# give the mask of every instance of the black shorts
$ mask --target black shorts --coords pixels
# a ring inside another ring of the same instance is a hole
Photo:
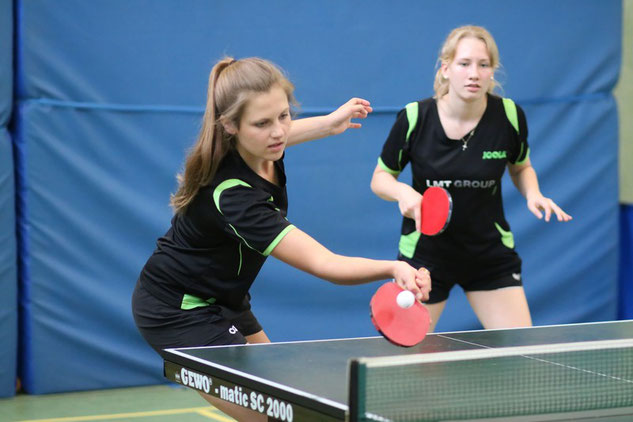
[[[144,339],[163,357],[163,349],[167,348],[221,345],[244,344],[248,341],[244,337],[263,330],[250,309],[250,304],[247,297],[241,309],[237,311],[218,305],[212,305],[186,310],[179,309],[166,303],[149,293],[138,280],[132,298],[132,311],[136,325]]]
[[[404,261],[416,268],[424,267],[429,270],[431,278],[431,291],[427,303],[432,304],[442,302],[448,299],[450,291],[455,285],[460,285],[465,292],[478,291],[486,291],[515,286],[522,286],[521,261],[519,257],[515,256],[510,259],[500,261],[496,263],[458,262],[447,264],[435,264],[428,262],[415,261],[399,255],[399,259]]]

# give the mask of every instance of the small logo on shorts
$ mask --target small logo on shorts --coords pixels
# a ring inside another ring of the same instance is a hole
[[[230,330],[228,330],[230,334],[235,334],[239,331],[238,330],[233,324],[229,329]]]
[[[512,273],[512,276],[515,280],[520,281],[521,279],[521,274],[519,273]]]

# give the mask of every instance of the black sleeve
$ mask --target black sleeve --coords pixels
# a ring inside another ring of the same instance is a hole
[[[511,146],[509,161],[513,164],[521,164],[529,158],[529,153],[530,153],[528,141],[528,128],[525,114],[521,107],[517,105],[517,111],[518,125],[519,129],[518,134],[513,127],[514,135],[514,141]]]
[[[228,235],[237,239],[245,245],[267,256],[284,236],[294,227],[282,214],[280,210],[276,207],[270,194],[262,190],[253,188],[245,182],[237,179],[232,179],[224,182],[217,187],[214,192],[214,202],[219,211],[223,216],[226,222],[224,230]]]
[[[395,122],[391,129],[388,137],[383,146],[382,152],[378,161],[380,167],[389,173],[397,176],[405,167],[409,163],[409,158],[407,145],[407,134],[409,127],[406,110],[402,109],[398,114]]]

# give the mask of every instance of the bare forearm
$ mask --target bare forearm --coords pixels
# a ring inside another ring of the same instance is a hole
[[[327,121],[327,116],[318,116],[314,117],[306,118],[291,121],[292,123],[288,139],[288,145],[291,146],[308,141],[330,136],[332,130]]]
[[[352,98],[328,115],[306,118],[293,121],[290,130],[288,141],[289,146],[295,145],[300,143],[325,137],[339,134],[350,128],[359,129],[362,125],[351,120],[356,119],[365,119],[372,110],[369,101],[359,98]]]
[[[371,188],[374,193],[382,199],[389,201],[397,201],[400,213],[405,217],[416,220],[416,228],[419,223],[419,210],[422,199],[422,195],[409,185],[398,181],[395,176],[385,171],[378,165],[375,169],[371,184]]]
[[[525,198],[529,198],[529,196],[536,194],[540,194],[540,189],[537,174],[532,166],[526,166],[510,172],[511,177],[516,187],[519,191]]]
[[[379,197],[384,200],[391,201],[398,201],[404,192],[413,189],[408,185],[398,181],[395,176],[388,173],[377,168],[373,175],[370,186],[371,190]]]
[[[289,232],[273,251],[272,255],[292,266],[322,279],[338,284],[359,284],[393,277],[397,263],[393,261],[384,261],[355,257],[349,257],[336,254],[330,251],[308,235],[298,229]]]
[[[546,222],[550,221],[550,217],[553,213],[559,221],[565,222],[572,220],[572,217],[560,208],[552,199],[544,197],[540,190],[538,179],[536,172],[529,163],[518,166],[514,165],[509,166],[510,175],[516,187],[526,199],[528,209],[539,219],[544,218]]]
[[[313,275],[330,281],[336,284],[349,285],[360,284],[380,280],[390,279],[394,277],[395,269],[394,261],[373,260],[359,257],[350,257],[333,254],[324,260],[315,270]]]
[[[293,229],[283,238],[272,251],[272,255],[294,267],[309,273],[320,278],[337,284],[352,285],[393,278],[402,287],[412,291],[418,300],[427,300],[431,285],[431,281],[428,271],[422,268],[415,269],[403,261],[390,261],[344,256],[333,253],[299,229]]]

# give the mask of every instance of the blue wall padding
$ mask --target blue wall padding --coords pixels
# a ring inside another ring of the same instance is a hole
[[[13,91],[13,2],[9,0],[0,0],[0,293],[0,397],[9,397],[15,394],[17,368],[18,313],[17,308],[17,254],[15,220],[15,205],[14,166],[11,137],[7,128],[11,115]]]
[[[619,276],[620,281],[619,286],[619,296],[618,319],[633,319],[633,206],[621,204],[620,219],[621,236]]]
[[[29,224],[26,228],[29,241],[29,326],[27,352],[29,365],[24,368],[24,383],[29,392],[63,391],[104,386],[155,382],[160,378],[156,375],[142,372],[153,352],[146,350],[133,324],[130,312],[130,299],[136,276],[154,246],[153,240],[165,230],[170,218],[167,198],[175,186],[174,176],[180,163],[172,158],[182,153],[182,138],[192,138],[196,120],[190,114],[124,113],[50,107],[24,102],[19,111],[21,139],[27,150],[23,162]],[[79,381],[76,377],[57,377],[60,370],[83,375]],[[78,359],[61,359],[67,356],[78,356]],[[48,384],[54,378],[55,385]]]
[[[12,103],[13,99],[13,0],[0,0],[0,127],[6,127],[11,116]]]
[[[474,10],[467,1],[426,2],[365,2],[362,8],[349,4],[277,2],[273,4],[193,1],[184,6],[177,2],[128,1],[32,0],[19,4],[19,123],[17,139],[23,217],[21,223],[25,320],[22,335],[25,340],[22,373],[28,393],[42,393],[144,384],[162,381],[159,357],[137,335],[130,313],[130,295],[140,269],[169,222],[168,199],[186,151],[195,138],[205,100],[208,73],[214,61],[223,55],[267,57],[285,68],[296,86],[304,114],[329,111],[352,96],[365,96],[377,110],[357,131],[287,150],[290,202],[289,219],[335,252],[379,258],[395,257],[400,218],[395,204],[379,200],[369,191],[369,181],[382,145],[397,112],[407,102],[430,95],[437,52],[444,37],[455,26],[473,22],[488,27],[498,40],[502,53],[505,93],[524,107],[528,118],[533,161],[543,190],[574,216],[573,224],[544,223],[534,218],[507,179],[504,186],[507,211],[524,262],[526,289],[536,324],[615,319],[617,298],[617,112],[611,93],[618,76],[620,60],[621,1],[534,1],[524,5],[497,0],[480,1]],[[346,288],[329,285],[270,258],[253,290],[253,308],[274,341],[375,335],[368,316],[368,300],[378,284]],[[462,294],[456,291],[439,326],[440,331],[479,327]],[[586,31],[587,20],[610,31]]]
[[[14,171],[11,138],[6,128],[0,126],[0,293],[0,332],[2,336],[0,343],[0,397],[6,397],[14,395],[17,369],[18,312],[17,301],[17,255],[15,221],[14,182]]]
[[[430,95],[435,62],[442,41],[454,26],[471,23],[483,24],[493,33],[501,50],[505,83],[507,93],[517,98],[548,99],[607,92],[616,82],[620,64],[621,2],[617,0],[606,0],[597,4],[592,0],[537,0],[519,4],[498,0],[481,0],[474,11],[469,0],[454,0],[425,4],[410,0],[386,3],[375,0],[357,4],[344,2],[333,7],[329,1],[314,1],[299,5],[291,0],[283,0],[264,5],[255,0],[240,1],[240,8],[231,1],[190,0],[185,7],[178,1],[139,0],[132,2],[121,0],[30,0],[19,2],[21,58],[19,97],[103,103],[182,106],[203,105],[206,97],[206,81],[211,66],[223,53],[240,57],[256,55],[272,59],[286,69],[296,84],[298,97],[304,106],[333,106],[353,93],[367,97],[380,106],[400,106],[417,95]],[[609,22],[609,31],[587,31],[585,16],[593,22]],[[569,50],[575,46],[584,46],[580,51]]]

